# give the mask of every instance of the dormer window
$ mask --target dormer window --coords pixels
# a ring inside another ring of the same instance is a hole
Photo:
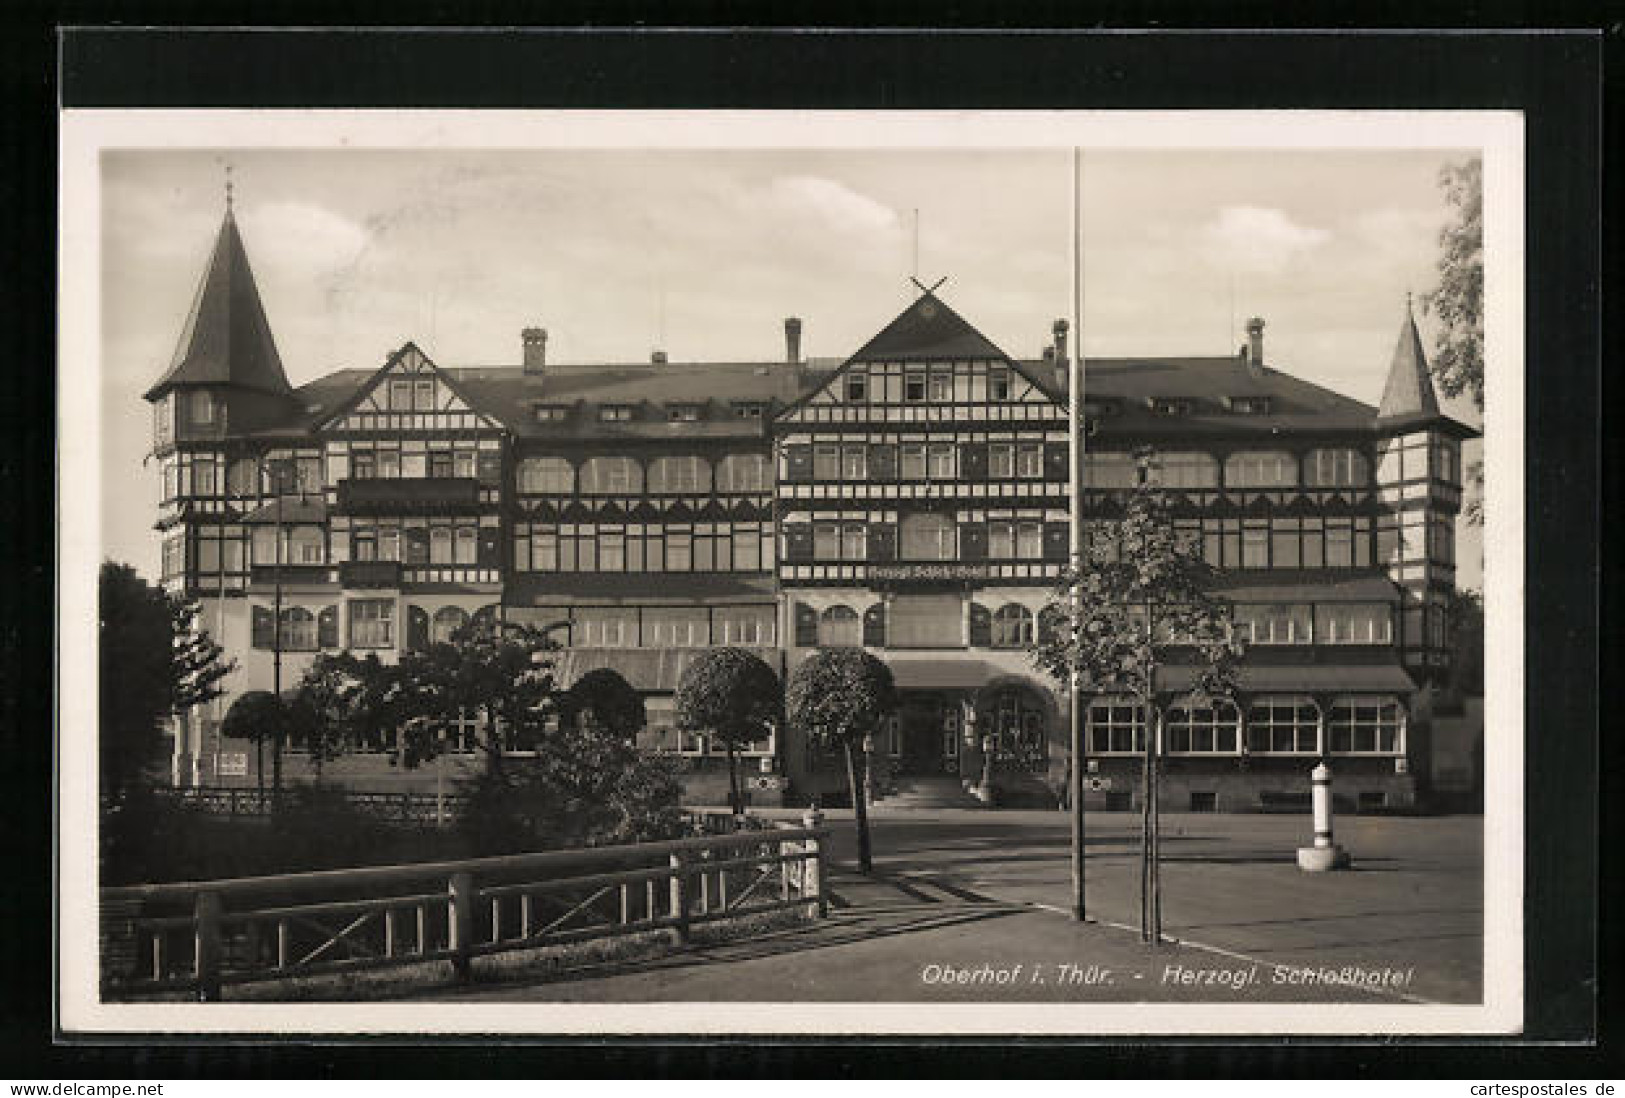
[[[628,405],[615,404],[601,406],[599,412],[599,421],[604,422],[629,422],[632,418],[632,406]]]
[[[734,402],[733,407],[734,413],[739,419],[758,420],[763,419],[764,409],[762,404],[751,402]]]
[[[692,404],[670,405],[667,410],[668,423],[690,423],[697,422],[700,418],[700,406]]]
[[[1192,402],[1186,398],[1168,397],[1147,397],[1147,404],[1155,415],[1173,417],[1189,415],[1192,410]]]
[[[562,405],[535,405],[534,410],[534,418],[536,422],[562,422],[568,418],[569,410],[568,406]]]
[[[1254,415],[1269,414],[1271,403],[1269,396],[1250,395],[1252,396],[1230,396],[1225,398],[1225,405],[1231,413],[1243,415]]]

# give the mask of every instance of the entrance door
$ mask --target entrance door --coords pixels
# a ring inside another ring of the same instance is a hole
[[[945,714],[955,713],[956,709],[944,697],[935,694],[905,695],[898,709],[899,733],[901,738],[899,768],[901,772],[919,775],[936,774],[953,771],[956,752],[948,741],[957,734],[957,728],[950,728]]]

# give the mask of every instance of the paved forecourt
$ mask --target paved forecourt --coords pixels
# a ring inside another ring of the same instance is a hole
[[[654,960],[569,970],[545,983],[494,985],[434,993],[434,998],[617,1002],[705,1000],[875,1001],[1476,1002],[1482,993],[1482,824],[1480,818],[1341,818],[1337,835],[1356,857],[1354,870],[1306,875],[1294,863],[1307,821],[1283,816],[1171,816],[1164,819],[1164,923],[1174,942],[1152,949],[1137,936],[1138,816],[1120,813],[1089,816],[1089,925],[1078,925],[1064,913],[1069,893],[1069,834],[1063,813],[947,811],[875,816],[875,874],[866,878],[854,872],[849,814],[833,813],[832,918],[734,942],[692,947]]]

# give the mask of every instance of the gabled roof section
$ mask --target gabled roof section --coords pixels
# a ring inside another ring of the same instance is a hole
[[[925,361],[984,358],[1007,359],[1005,354],[938,297],[929,291],[915,301],[851,357],[848,362]]]
[[[511,427],[500,414],[472,399],[462,384],[451,376],[451,372],[441,368],[411,340],[388,357],[381,367],[373,371],[338,403],[312,413],[316,417],[309,425],[316,429],[327,428],[355,409],[391,374],[426,372],[433,374],[472,413],[489,423],[492,428]]]
[[[1406,311],[1378,411],[1378,420],[1433,418],[1439,416],[1440,412],[1425,353],[1408,299]]]
[[[234,217],[228,208],[169,368],[144,397],[151,402],[178,385],[226,385],[284,396],[292,394]]]

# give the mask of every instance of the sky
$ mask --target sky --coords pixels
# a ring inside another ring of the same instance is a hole
[[[236,215],[285,368],[295,386],[341,367],[375,368],[410,339],[444,366],[517,364],[523,327],[546,327],[550,361],[643,361],[658,348],[675,360],[780,360],[785,316],[803,318],[803,354],[839,359],[856,350],[917,294],[909,276],[943,284],[939,294],[1010,356],[1038,357],[1055,318],[1070,314],[1070,150],[217,150],[108,150],[101,155],[102,541],[105,555],[156,576],[158,469],[141,463],[150,445],[151,413],[140,394],[166,370],[223,216],[225,165],[231,164]],[[1245,319],[1263,316],[1269,364],[1374,405],[1379,399],[1409,293],[1434,287],[1438,231],[1448,217],[1437,173],[1468,153],[1443,150],[1090,151],[1085,158],[1083,196],[1084,354],[1103,356],[1230,354],[1245,341]],[[1481,538],[1461,528],[1459,584],[1481,586]],[[1477,411],[1466,401],[1444,402],[1449,413],[1476,425]]]

